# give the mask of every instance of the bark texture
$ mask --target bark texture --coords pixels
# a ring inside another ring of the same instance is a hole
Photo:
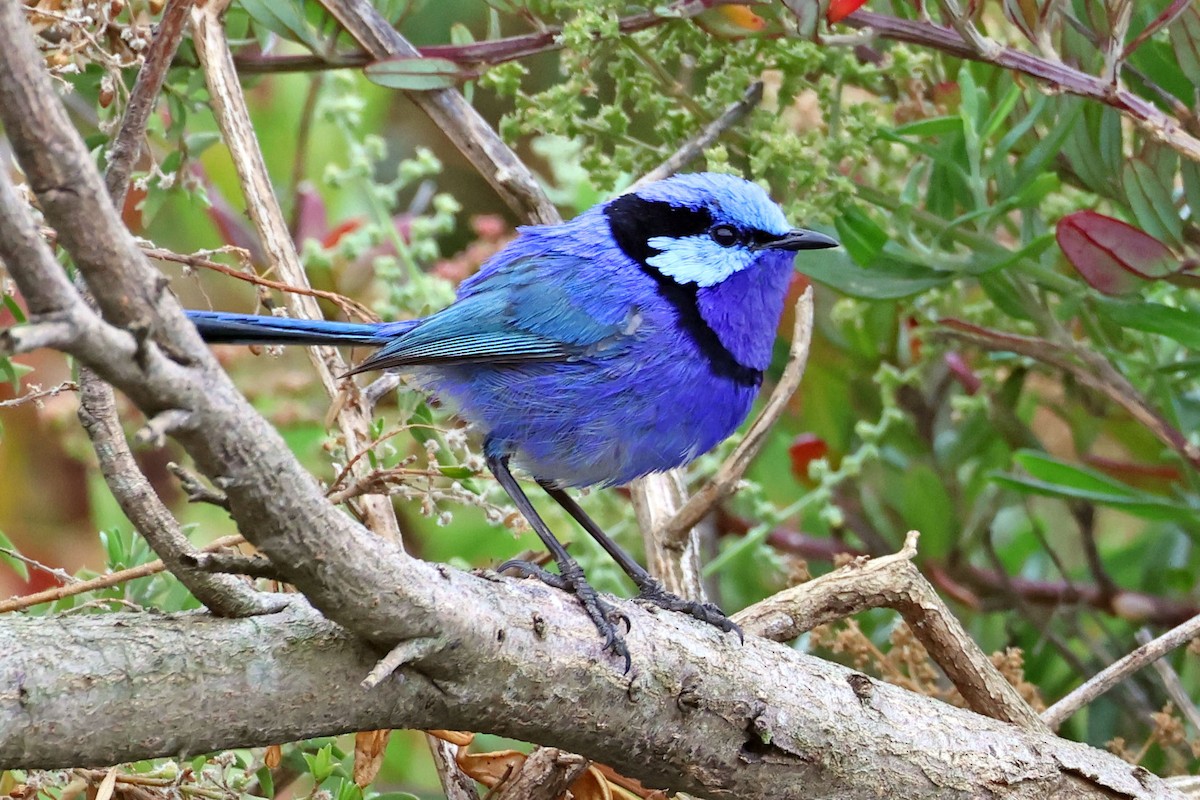
[[[201,615],[0,619],[0,739],[0,767],[94,765],[293,740],[302,737],[388,727],[452,727],[496,733],[578,751],[652,785],[715,798],[1149,798],[1179,797],[1153,775],[1091,748],[1003,723],[868,679],[849,670],[751,636],[744,644],[672,614],[654,614],[630,603],[632,674],[600,655],[595,631],[570,598],[530,581],[499,582],[412,561],[397,581],[419,582],[421,605],[398,601],[399,588],[375,597],[417,619],[431,612],[446,623],[435,654],[368,691],[358,685],[377,659],[377,651],[313,611],[300,597],[281,613],[237,621]]]

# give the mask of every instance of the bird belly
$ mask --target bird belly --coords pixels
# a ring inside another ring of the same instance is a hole
[[[591,357],[572,362],[516,365],[468,365],[440,369],[422,382],[444,399],[449,401],[493,443],[512,454],[514,462],[538,478],[565,487],[624,484],[640,476],[684,465],[728,437],[747,416],[758,388],[713,374],[706,360],[686,346],[667,348],[640,346],[624,352]]]

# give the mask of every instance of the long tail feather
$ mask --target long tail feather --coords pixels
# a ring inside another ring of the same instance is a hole
[[[187,313],[206,342],[225,344],[274,344],[285,345],[348,344],[381,345],[406,332],[415,326],[416,322],[382,323],[351,323],[285,318],[266,316],[189,310]]]

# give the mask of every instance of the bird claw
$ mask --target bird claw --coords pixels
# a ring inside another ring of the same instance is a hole
[[[569,582],[559,575],[551,572],[532,562],[516,559],[504,562],[495,570],[503,575],[510,570],[520,573],[522,577],[534,577],[546,585],[572,593],[573,589]]]
[[[624,621],[627,633],[630,629],[630,622],[627,616],[600,598],[595,589],[581,575],[563,579],[571,585],[567,590],[575,594],[597,629],[605,638],[603,649],[624,660],[624,673],[628,673],[631,667],[631,657],[623,636],[613,620]]]
[[[655,582],[641,587],[637,599],[668,610],[684,613],[726,632],[734,632],[738,635],[740,642],[744,643],[744,634],[741,628],[726,616],[718,606],[712,603],[686,600],[664,589]]]
[[[595,589],[586,581],[581,572],[577,575],[569,572],[565,575],[553,573],[529,561],[511,560],[501,564],[497,571],[503,573],[511,569],[527,577],[533,577],[550,586],[575,595],[604,639],[603,650],[608,651],[624,660],[624,671],[628,673],[631,666],[631,658],[623,636],[619,630],[619,623],[623,622],[627,634],[632,629],[628,616],[600,598]]]

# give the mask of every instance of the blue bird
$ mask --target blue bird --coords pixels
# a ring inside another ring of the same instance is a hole
[[[422,389],[454,404],[460,414],[483,433],[485,462],[558,563],[558,575],[519,561],[505,564],[576,595],[605,639],[605,648],[629,662],[627,649],[612,620],[612,609],[586,581],[582,570],[540,518],[511,472],[512,465],[525,469],[622,567],[639,588],[639,597],[666,608],[687,613],[727,631],[739,630],[716,606],[686,601],[669,593],[596,525],[564,490],[569,487],[621,485],[645,475],[685,465],[729,436],[748,414],[769,362],[796,251],[838,246],[835,240],[819,233],[790,227],[779,206],[757,185],[727,174],[680,174],[601,203],[562,225],[521,227],[517,237],[460,286],[455,303],[427,317],[413,321],[361,324],[197,311],[188,312],[206,342],[242,344],[351,344],[381,348],[350,371],[397,370],[411,377]]]

